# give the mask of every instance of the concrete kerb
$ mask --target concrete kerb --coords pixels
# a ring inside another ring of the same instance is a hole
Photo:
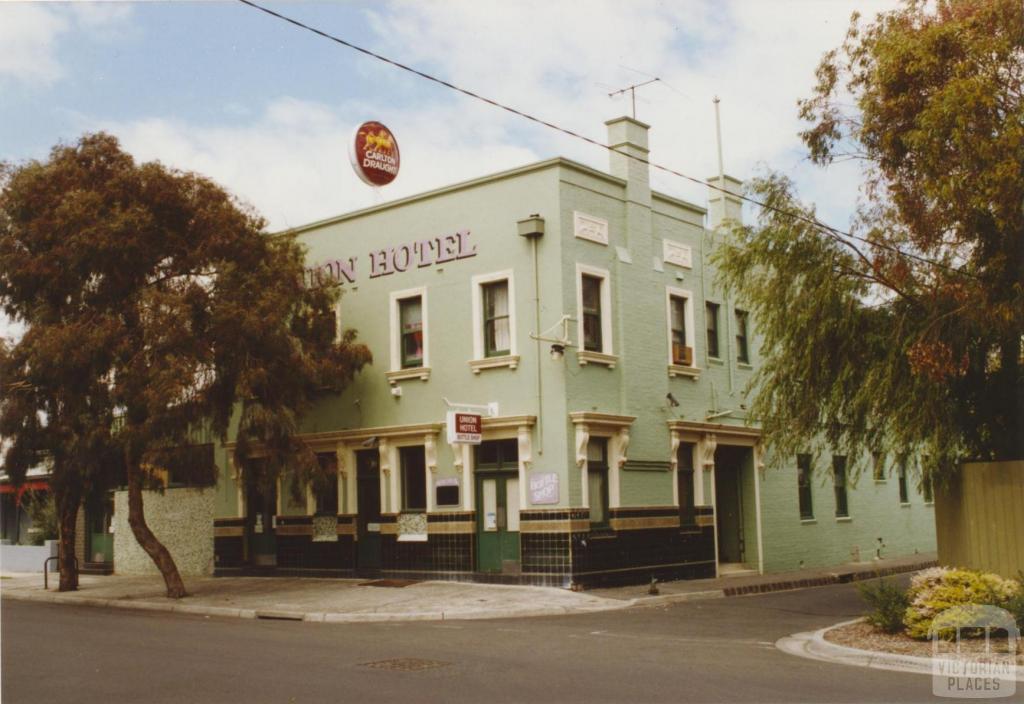
[[[270,609],[252,609],[198,605],[176,602],[162,602],[123,598],[99,598],[40,592],[30,592],[5,590],[2,595],[5,599],[86,606],[127,610],[154,611],[232,618],[302,621],[316,623],[359,623],[415,621],[471,620],[571,615],[624,609],[635,605],[638,600],[608,600],[603,604],[580,606],[549,606],[526,608],[475,608],[444,610],[383,612],[357,612],[289,611]],[[684,595],[669,595],[675,597]]]
[[[775,644],[778,649],[791,655],[824,662],[934,676],[933,668],[934,664],[932,658],[860,649],[839,645],[827,640],[825,635],[828,631],[862,621],[862,618],[846,621],[812,632],[797,633],[779,639]],[[1012,670],[1013,678],[1017,681],[1024,681],[1024,667],[1014,666]]]

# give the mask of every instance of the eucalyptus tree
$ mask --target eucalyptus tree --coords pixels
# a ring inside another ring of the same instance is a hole
[[[236,426],[240,456],[257,446],[268,461],[259,463],[260,482],[288,469],[306,482],[322,471],[297,434],[302,415],[322,394],[340,391],[372,357],[350,329],[339,334],[335,317],[338,288],[305,281],[305,250],[292,234],[268,235],[262,219],[207,178],[154,163],[137,164],[109,134],[84,135],[76,144],[55,146],[48,161],[8,168],[0,208],[0,298],[8,314],[24,322],[27,333],[10,351],[15,355],[37,336],[53,340],[40,348],[34,361],[59,370],[72,359],[88,387],[98,391],[90,414],[78,417],[90,433],[109,438],[118,450],[128,485],[129,526],[164,577],[169,598],[187,593],[172,556],[146,525],[142,491],[152,480],[147,468],[175,461],[202,434],[223,438]],[[216,467],[186,452],[193,477],[213,477]],[[75,386],[62,383],[48,385],[80,407],[87,402]],[[50,452],[67,452],[66,437],[58,434],[47,439]],[[40,423],[48,427],[55,419],[38,403]],[[12,405],[18,397],[6,389],[0,403]],[[80,330],[80,335],[57,334],[60,327]]]
[[[821,433],[835,446],[857,453],[865,449],[922,452],[929,472],[944,472],[965,459],[1018,459],[1024,456],[1024,378],[1021,347],[1024,324],[1024,8],[1018,0],[912,0],[865,23],[855,14],[843,45],[822,57],[813,96],[800,102],[800,116],[809,123],[802,135],[813,162],[824,167],[848,158],[860,162],[865,176],[859,210],[850,237],[817,225],[814,208],[802,203],[790,180],[772,172],[750,183],[750,194],[767,205],[753,226],[736,227],[716,255],[723,283],[748,303],[764,339],[764,361],[752,410],[779,451],[794,452]]]

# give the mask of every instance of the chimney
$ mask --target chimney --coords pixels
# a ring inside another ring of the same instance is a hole
[[[716,188],[709,188],[708,211],[708,229],[714,231],[723,227],[728,228],[731,220],[737,223],[742,223],[742,201],[738,196],[742,194],[742,181],[728,175],[721,178],[717,175],[708,178],[707,182],[713,186],[722,187],[730,193],[724,193]],[[724,179],[724,186],[721,184]]]
[[[626,194],[628,201],[650,207],[651,202],[648,160],[648,131],[650,126],[635,119],[625,116],[606,121],[608,133],[608,143],[612,150],[610,154],[610,173],[627,181]],[[639,161],[629,156],[641,158],[645,161]]]

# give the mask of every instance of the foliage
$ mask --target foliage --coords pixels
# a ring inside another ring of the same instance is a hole
[[[1024,632],[1024,572],[1019,571],[1016,580],[1022,587],[1009,599],[1003,604],[1002,608],[1006,609],[1013,617],[1020,631]]]
[[[909,605],[903,618],[909,637],[920,639],[929,639],[934,620],[941,616],[943,628],[938,629],[938,636],[945,638],[955,635],[954,626],[972,624],[977,610],[969,607],[993,606],[1003,608],[1022,593],[1022,585],[1015,580],[1006,579],[994,574],[962,569],[938,567],[920,572],[912,578],[908,593]]]
[[[76,431],[114,447],[122,460],[129,488],[129,522],[138,541],[157,562],[172,592],[172,576],[179,596],[185,592],[172,559],[145,524],[140,493],[150,467],[175,461],[175,448],[193,444],[198,436],[225,438],[233,419],[237,422],[240,459],[257,443],[266,452],[259,479],[268,482],[286,468],[306,477],[320,471],[313,455],[296,436],[301,415],[320,394],[342,389],[372,356],[350,330],[337,336],[333,317],[338,288],[304,285],[304,249],[292,234],[271,236],[264,232],[264,221],[207,178],[154,163],[136,164],[111,135],[101,133],[83,136],[76,145],[54,147],[48,161],[8,167],[0,204],[0,300],[8,314],[27,323],[26,333],[7,356],[16,358],[0,403],[24,425],[48,426],[61,417],[61,404],[45,406],[36,398],[44,388],[75,409]],[[6,461],[29,445],[29,434],[15,423]],[[70,433],[49,440],[47,450],[65,452]],[[39,378],[45,369],[55,372],[61,381],[50,384]]]
[[[857,584],[858,592],[871,610],[865,617],[868,622],[886,633],[898,633],[904,629],[903,619],[909,602],[906,590],[901,587],[893,580],[886,581],[878,578],[877,582],[863,582]]]
[[[800,104],[800,115],[811,124],[802,135],[814,162],[823,166],[845,159],[859,159],[865,174],[862,203],[849,238],[788,214],[795,212],[814,222],[815,209],[802,204],[788,179],[771,173],[750,183],[751,195],[768,204],[755,226],[737,226],[715,254],[723,285],[743,299],[765,341],[752,414],[763,424],[766,438],[781,452],[793,454],[822,432],[830,443],[854,456],[866,447],[894,454],[922,449],[929,473],[951,469],[964,459],[1014,459],[1024,456],[1024,379],[1021,343],[1024,326],[1024,63],[1024,6],[1017,0],[910,0],[864,26],[856,14],[842,48],[827,53],[818,68],[814,95]]]
[[[40,545],[47,540],[54,540],[58,538],[58,528],[59,524],[55,498],[51,492],[42,492],[35,491],[24,494],[22,502],[32,522],[33,536],[33,544]]]

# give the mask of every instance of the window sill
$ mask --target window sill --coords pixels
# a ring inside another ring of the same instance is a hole
[[[924,504],[926,506],[934,506],[934,501],[925,501]]]
[[[608,525],[595,526],[591,525],[589,539],[594,539],[598,540],[603,539],[613,539],[617,537],[617,535]]]
[[[688,377],[694,380],[698,379],[700,375],[700,369],[692,366],[687,366],[672,364],[668,364],[668,375],[670,379],[679,376]]]
[[[902,508],[911,508],[912,504],[908,502],[900,502],[899,506]]]
[[[591,364],[605,365],[610,369],[614,369],[619,359],[617,355],[608,354],[580,349],[577,353],[577,359],[580,366],[584,366]]]
[[[722,366],[725,364],[721,358],[709,356],[708,359],[709,364],[712,365]]]
[[[400,534],[397,538],[397,542],[428,542],[428,534]]]
[[[471,369],[474,374],[480,374],[481,370],[506,367],[514,371],[518,366],[520,359],[520,355],[502,355],[492,357],[470,360],[468,363]]]
[[[880,479],[876,478],[873,480],[876,485],[882,485],[886,484],[887,480],[885,479]]]
[[[838,523],[847,523],[852,522],[852,517],[848,516],[836,516],[834,520]]]
[[[411,368],[388,371],[384,373],[390,385],[394,386],[400,381],[410,379],[418,378],[424,381],[428,381],[431,374],[431,367],[417,367]]]
[[[802,518],[800,521],[801,525],[813,525],[817,524],[817,520],[813,518]]]
[[[748,362],[737,361],[737,368],[743,370],[753,370],[753,365]]]

